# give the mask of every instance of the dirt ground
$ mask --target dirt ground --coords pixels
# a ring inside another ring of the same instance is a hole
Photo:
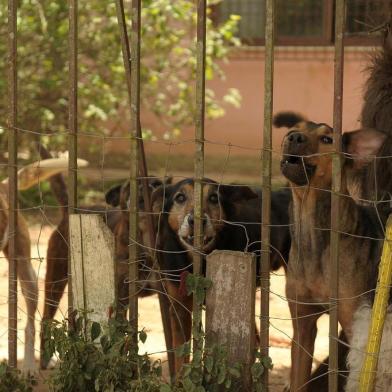
[[[271,276],[270,313],[271,317],[270,344],[270,355],[273,361],[274,365],[270,378],[270,391],[281,391],[288,377],[290,362],[290,339],[292,332],[289,310],[284,297],[284,288],[285,280],[283,270],[281,270]],[[157,296],[153,296],[139,300],[140,326],[145,327],[148,337],[146,343],[140,346],[140,351],[150,353],[156,358],[160,358],[165,362],[166,356],[162,353],[165,349],[159,310],[159,305]],[[39,288],[39,310],[36,316],[36,356],[38,361],[39,351],[39,333],[41,316],[43,307],[44,281],[46,266],[45,261],[47,240],[53,228],[43,221],[43,225],[37,225],[30,226],[32,245],[32,251],[33,263],[38,276]],[[8,262],[1,262],[0,268],[0,359],[7,359],[7,316],[8,308],[7,304],[8,282]],[[328,316],[323,316],[319,322],[315,353],[316,360],[322,360],[328,354]],[[18,318],[19,341],[18,346],[18,357],[22,360],[23,352],[23,331],[26,317],[24,299],[19,293]],[[59,319],[63,318],[67,308],[66,295],[61,302],[56,318]],[[44,381],[37,389],[37,391],[47,391]],[[41,372],[40,377],[44,380],[49,372]],[[256,315],[259,314],[259,300],[257,300]]]

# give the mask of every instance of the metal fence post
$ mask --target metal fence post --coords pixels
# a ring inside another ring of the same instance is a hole
[[[138,185],[138,165],[139,161],[138,136],[141,132],[140,127],[140,34],[141,12],[141,0],[132,0],[132,12],[131,16],[132,20],[131,38],[130,42],[131,48],[131,95],[130,99],[131,111],[131,116],[130,165],[130,200],[129,211],[130,215],[129,224],[129,239],[130,243],[129,250],[129,281],[130,279],[129,289],[130,321],[135,333],[135,344],[137,344],[138,314],[138,298],[136,285],[138,277]]]
[[[193,272],[196,274],[201,274],[202,270],[203,255],[201,253],[203,238],[203,189],[204,167],[204,131],[205,109],[205,68],[206,64],[205,60],[206,54],[206,12],[207,4],[206,0],[197,0],[197,31],[196,54],[197,58],[196,79],[196,107],[195,130],[195,139],[194,186],[194,244],[195,250],[193,256]],[[201,309],[194,297],[193,316],[193,326],[194,330],[200,328],[201,316]]]
[[[269,301],[270,279],[270,219],[271,197],[271,170],[272,132],[273,96],[274,45],[274,22],[275,0],[267,0],[265,10],[266,19],[265,24],[265,70],[264,93],[264,118],[263,141],[262,168],[262,235],[261,242],[262,246],[261,253],[261,305],[260,309],[261,313],[260,326],[260,351],[263,356],[269,357]],[[268,382],[269,380],[268,369],[265,369],[262,378],[263,385],[268,389]]]
[[[334,152],[332,163],[332,184],[331,207],[331,244],[330,267],[330,317],[329,332],[330,336],[329,345],[329,392],[338,391],[338,307],[339,285],[339,223],[340,219],[339,210],[339,198],[341,191],[341,154],[342,116],[343,94],[344,38],[345,12],[345,0],[337,0],[335,4],[335,46],[334,69],[334,103],[333,126]]]
[[[16,251],[17,219],[18,200],[17,195],[17,145],[18,141],[17,122],[17,22],[17,0],[8,0],[8,97],[9,101],[8,122],[8,155],[9,197],[8,201],[9,205],[9,275],[8,298],[8,362],[10,366],[16,368],[17,364],[17,266]]]
[[[78,0],[69,0],[69,177],[68,181],[69,195],[68,199],[69,201],[68,209],[70,214],[74,214],[77,206],[77,149],[78,115],[77,111],[78,105],[78,90],[77,86],[78,80]],[[72,282],[71,266],[70,253],[68,253],[68,302],[69,316],[71,317],[73,309]]]

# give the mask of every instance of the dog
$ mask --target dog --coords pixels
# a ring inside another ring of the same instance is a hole
[[[158,188],[152,195],[154,213],[160,214],[158,230],[158,251],[161,274],[164,278],[165,285],[172,302],[170,310],[174,348],[178,347],[191,339],[191,328],[192,297],[187,295],[185,287],[185,279],[187,274],[192,272],[192,257],[194,233],[194,179],[188,178],[171,185]],[[255,191],[246,186],[238,185],[221,185],[210,179],[203,179],[203,215],[204,237],[201,251],[205,256],[215,249],[255,252],[260,255],[261,227],[261,192]],[[282,264],[286,269],[286,262],[290,247],[290,236],[288,226],[288,206],[291,193],[287,190],[272,192],[271,241],[271,269],[278,269]],[[177,357],[175,367],[177,373],[187,359]],[[256,268],[259,275],[259,262]]]
[[[384,140],[382,145],[377,154],[378,159],[372,160],[359,171],[356,171],[356,175],[351,177],[351,181],[348,185],[350,194],[358,201],[364,204],[370,203],[376,206],[382,222],[385,224],[388,216],[391,211],[392,189],[392,160],[388,158],[392,155],[392,64],[392,14],[390,19],[382,28],[382,48],[372,56],[371,64],[368,68],[369,75],[365,87],[363,104],[360,117],[362,129],[374,129],[384,134]]]
[[[8,260],[9,258],[9,241],[10,235],[15,235],[15,258],[17,262],[18,276],[21,285],[22,293],[25,299],[27,311],[27,321],[25,329],[23,370],[26,372],[32,372],[36,370],[34,353],[35,333],[35,314],[37,309],[38,295],[38,288],[37,277],[31,263],[31,243],[27,223],[20,212],[17,213],[17,225],[15,233],[10,233],[9,226],[9,206],[8,201],[9,179],[7,178],[0,183],[0,227],[1,249]],[[68,164],[67,159],[50,159],[46,160],[41,160],[30,164],[20,169],[17,174],[18,180],[18,191],[28,189],[37,184],[66,169]],[[81,166],[85,165],[87,161],[79,160]]]
[[[58,174],[50,179],[51,188],[61,209],[62,217],[58,225],[49,238],[47,252],[47,264],[45,280],[45,297],[43,314],[41,323],[40,360],[40,369],[47,369],[50,360],[44,355],[46,341],[44,331],[46,323],[54,318],[65,289],[68,279],[68,249],[69,229],[68,196],[67,186],[62,175]],[[127,205],[129,197],[129,181],[127,183],[114,186],[106,193],[105,198],[107,205],[95,205],[76,208],[79,213],[97,213],[101,215],[114,234],[115,240],[117,287],[118,304],[117,313],[119,317],[124,316],[128,302],[128,272],[129,214]],[[139,277],[141,284],[138,296],[145,296],[154,294],[156,288],[150,277],[151,273],[152,262],[148,255],[145,251],[140,260]],[[147,229],[146,217],[142,215],[139,220],[139,227],[142,239],[146,235]],[[149,182],[151,190],[163,184],[161,180],[152,176]],[[39,149],[42,157],[50,156],[49,152],[41,145]],[[141,195],[138,202],[141,211],[144,207],[143,199]]]
[[[282,143],[281,171],[290,183],[292,194],[292,202],[289,209],[291,226],[291,246],[287,273],[286,292],[293,321],[294,334],[291,359],[290,390],[295,391],[299,389],[306,391],[311,371],[312,358],[317,330],[316,323],[321,314],[326,312],[330,296],[329,283],[330,238],[333,131],[327,124],[307,121],[301,116],[294,113],[284,113],[275,115],[274,122],[276,126],[286,126],[289,130]],[[383,134],[375,130],[363,129],[343,134],[343,151],[346,155],[342,169],[342,195],[340,199],[340,236],[339,303],[338,319],[349,342],[353,340],[353,322],[355,312],[367,298],[366,294],[375,288],[382,241],[384,237],[382,225],[374,208],[357,204],[349,194],[347,185],[369,161],[369,156],[377,153],[385,140]]]
[[[361,123],[364,129],[356,135],[364,140],[364,135],[373,142],[382,143],[377,152],[375,159],[368,159],[368,163],[357,176],[352,177],[351,192],[362,203],[370,203],[376,207],[380,221],[384,226],[391,211],[392,187],[392,165],[390,157],[392,153],[392,65],[392,15],[388,22],[383,26],[382,43],[382,49],[373,56],[372,63],[369,69],[370,74],[366,84],[363,107],[361,113]],[[358,381],[364,358],[368,336],[368,332],[371,319],[371,309],[373,301],[372,295],[363,303],[354,316],[353,335],[348,361],[350,371],[347,383],[347,392],[353,392],[359,389]],[[392,362],[391,347],[392,328],[391,299],[390,299],[382,336],[381,347],[379,355],[375,391],[392,391],[392,378],[389,372]],[[373,129],[372,134],[368,129]]]

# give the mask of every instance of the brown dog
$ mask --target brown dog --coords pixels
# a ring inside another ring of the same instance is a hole
[[[275,115],[275,124],[279,126],[287,126],[289,131],[283,142],[283,156],[281,162],[281,172],[290,182],[293,199],[290,209],[292,243],[287,274],[286,293],[289,303],[294,332],[292,351],[292,364],[290,380],[291,391],[306,391],[311,371],[312,359],[317,328],[316,323],[320,315],[328,311],[328,303],[330,298],[329,281],[331,197],[333,138],[333,130],[327,125],[305,121],[301,116],[291,113]],[[340,233],[339,308],[338,315],[340,323],[349,341],[352,337],[353,316],[363,297],[370,290],[374,288],[383,233],[375,209],[358,206],[348,194],[347,184],[353,176],[367,164],[369,155],[376,154],[384,139],[381,133],[373,130],[364,130],[346,134],[343,139],[345,153],[353,154],[353,159],[345,159],[342,172],[342,191],[343,195],[340,199]]]
[[[44,308],[41,326],[41,339],[40,346],[41,350],[40,363],[41,368],[45,369],[48,365],[48,358],[44,356],[45,347],[44,324],[49,320],[53,319],[58,308],[60,300],[63,295],[68,279],[68,242],[69,230],[68,197],[67,186],[61,174],[52,177],[50,181],[52,190],[58,201],[62,212],[62,218],[56,229],[52,233],[49,239],[47,253],[47,264],[45,280],[45,295]],[[88,206],[77,209],[81,213],[100,213],[115,236],[117,279],[118,285],[117,290],[120,306],[117,312],[123,314],[128,304],[128,255],[129,233],[129,213],[127,204],[129,197],[129,182],[118,185],[109,190],[106,195],[106,203],[116,209],[110,209],[106,206]],[[154,294],[156,288],[151,279],[151,270],[152,262],[148,255],[145,251],[141,256],[139,271],[140,288],[139,297]],[[142,242],[144,236],[143,232],[147,230],[146,225],[146,216],[140,215],[139,224]],[[150,181],[151,190],[163,184],[159,179],[152,177]],[[46,157],[51,156],[41,145],[40,150],[41,156]],[[144,207],[142,198],[140,198],[139,205],[140,211]]]
[[[38,293],[38,288],[37,277],[31,263],[31,246],[30,237],[27,225],[21,213],[18,213],[17,220],[17,228],[16,233],[11,234],[15,236],[16,246],[16,256],[18,272],[18,277],[21,285],[22,293],[25,299],[27,310],[27,323],[25,328],[24,349],[24,358],[23,369],[26,371],[32,371],[36,370],[34,354],[35,330],[35,314],[37,309]],[[44,181],[54,175],[66,169],[68,164],[67,159],[51,159],[47,160],[43,160],[27,165],[18,171],[18,190],[27,189],[40,182]],[[9,258],[9,240],[10,234],[9,230],[8,179],[4,179],[0,185],[0,235],[1,243],[0,247],[6,257]]]

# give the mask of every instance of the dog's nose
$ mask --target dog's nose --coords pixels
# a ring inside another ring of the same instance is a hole
[[[194,225],[194,215],[192,214],[191,213],[188,217],[188,223],[190,227],[193,227]]]
[[[194,226],[194,216],[193,214],[189,214],[188,217],[188,223],[191,228],[195,227]],[[202,224],[204,228],[206,225],[206,216],[205,219],[202,220]]]
[[[292,143],[300,144],[306,142],[307,138],[305,135],[299,132],[293,132],[288,136],[288,140]]]

